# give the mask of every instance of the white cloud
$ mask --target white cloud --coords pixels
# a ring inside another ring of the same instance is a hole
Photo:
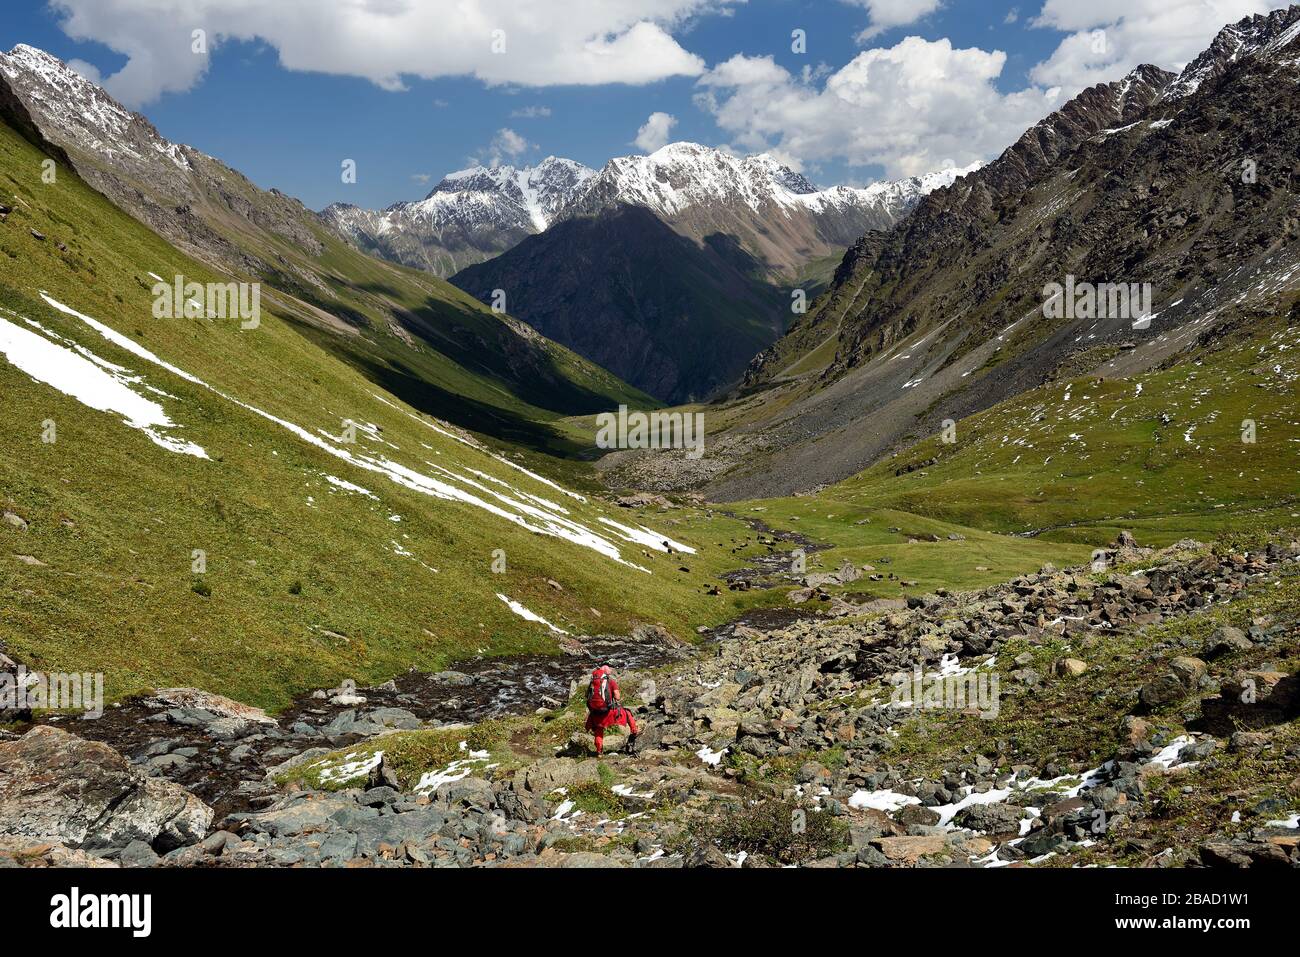
[[[68,61],[66,65],[72,70],[87,80],[96,85],[102,85],[102,77],[98,68],[91,64],[83,60],[74,58]]]
[[[882,165],[890,177],[922,174],[952,163],[962,166],[993,157],[1015,141],[1024,130],[1061,103],[1035,87],[1003,95],[994,86],[1004,67],[1007,55],[999,51],[954,48],[949,40],[930,41],[909,36],[891,48],[868,49],[824,79],[812,71],[793,75],[767,57],[734,56],[700,78],[701,92],[696,99],[743,150],[770,150],[798,166],[836,160],[855,165]]]
[[[793,75],[769,57],[734,56],[700,77],[696,99],[741,150],[771,150],[796,167],[836,160],[853,165],[883,165],[888,176],[913,175],[939,168],[949,159],[962,166],[996,156],[1036,122],[1094,83],[1118,80],[1142,62],[1177,71],[1206,48],[1223,25],[1269,9],[1277,0],[1047,0],[1031,25],[1067,33],[1051,56],[1030,71],[1030,86],[1005,94],[996,87],[1007,60],[1003,52],[954,48],[948,39],[929,41],[912,35],[889,48],[868,49],[828,76],[810,68]],[[857,0],[871,10],[874,27],[903,18],[924,16],[934,5],[927,0],[886,4]]]
[[[510,114],[512,118],[524,118],[531,119],[548,117],[552,115],[552,110],[546,106],[531,106],[523,108],[516,109]]]
[[[499,130],[493,141],[493,148],[513,158],[520,156],[529,149],[531,144],[522,136],[507,127]]]
[[[1204,50],[1223,26],[1250,15],[1265,13],[1281,3],[1270,0],[1092,0],[1084,4],[1073,0],[1047,0],[1032,25],[1051,28],[1069,33],[1049,58],[1032,69],[1031,78],[1039,84],[1061,86],[1067,99],[1088,86],[1118,79],[1142,63],[1150,63],[1175,72]]]
[[[718,12],[736,0],[566,0],[563,16],[546,0],[263,0],[50,0],[65,32],[74,39],[96,41],[127,57],[127,64],[104,82],[108,90],[128,105],[139,107],[165,92],[189,90],[208,70],[208,53],[193,53],[192,31],[206,30],[209,50],[227,40],[260,40],[277,50],[286,69],[362,77],[387,89],[402,90],[404,77],[472,76],[492,85],[642,84],[674,76],[698,76],[706,65],[671,36],[688,18]]]
[[[645,153],[653,153],[667,144],[669,140],[671,129],[677,122],[676,118],[664,112],[653,112],[639,129],[634,144]]]
[[[510,128],[501,128],[495,135],[486,148],[468,158],[471,165],[484,165],[490,167],[495,167],[505,164],[513,164],[537,146]]]
[[[942,7],[942,0],[849,0],[857,5],[866,7],[870,16],[870,26],[858,35],[858,41],[866,41],[888,30],[914,23]]]

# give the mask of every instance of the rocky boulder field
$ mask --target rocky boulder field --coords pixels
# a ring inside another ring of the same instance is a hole
[[[790,575],[798,608],[834,603],[833,614],[776,616],[722,627],[691,647],[653,628],[628,638],[585,639],[554,660],[498,662],[435,675],[412,673],[378,688],[340,687],[306,696],[280,717],[197,689],[164,689],[111,706],[101,718],[9,714],[0,734],[0,866],[243,867],[291,866],[817,867],[1300,866],[1300,542],[1279,539],[1249,550],[1184,541],[1156,553],[1124,535],[1089,568],[1043,570],[976,593],[937,593],[855,608]],[[583,728],[585,675],[596,660],[612,660],[643,731],[632,754],[611,736],[599,761]]]

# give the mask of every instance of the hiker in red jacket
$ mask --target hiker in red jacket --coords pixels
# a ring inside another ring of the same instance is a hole
[[[621,695],[617,681],[608,665],[602,665],[594,670],[588,690],[587,703],[589,711],[585,726],[593,735],[598,758],[602,754],[605,728],[620,725],[628,726],[630,732],[626,747],[629,754],[633,748],[639,731],[633,715],[621,705]]]

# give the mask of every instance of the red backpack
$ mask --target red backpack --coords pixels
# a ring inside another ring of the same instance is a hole
[[[603,712],[608,711],[613,707],[614,703],[610,686],[611,680],[611,675],[609,671],[603,668],[598,668],[593,673],[587,696],[587,705],[590,711]]]

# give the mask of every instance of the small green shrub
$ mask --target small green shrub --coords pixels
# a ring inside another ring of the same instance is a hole
[[[623,817],[627,812],[621,798],[604,783],[589,782],[570,786],[567,790],[567,799],[572,801],[575,808],[589,814],[612,818]]]
[[[827,813],[796,802],[768,799],[745,805],[729,805],[723,812],[692,824],[689,834],[693,839],[714,844],[725,852],[760,854],[786,864],[795,864],[828,856],[844,848],[847,842],[847,826]]]

